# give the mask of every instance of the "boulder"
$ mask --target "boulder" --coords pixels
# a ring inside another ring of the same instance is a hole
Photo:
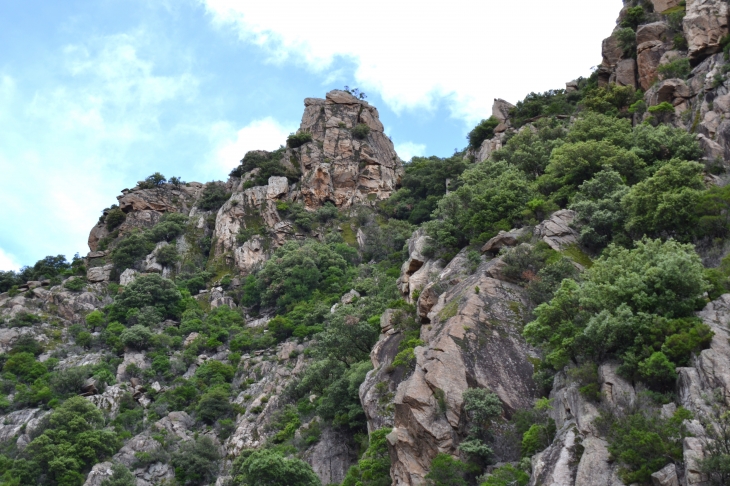
[[[661,13],[665,11],[680,5],[681,0],[651,0],[655,12]]]
[[[666,22],[661,21],[646,24],[639,26],[636,31],[636,42],[637,46],[640,46],[646,42],[653,41],[659,41],[663,43],[667,41],[667,35],[670,28]]]
[[[109,281],[112,272],[114,268],[114,264],[107,264],[103,266],[89,268],[87,271],[87,280],[92,283],[104,282]]]
[[[660,470],[656,472],[651,475],[652,481],[652,486],[680,486],[679,477],[678,479],[677,470],[675,464],[671,463],[666,466]]]
[[[618,62],[615,71],[615,81],[617,85],[636,87],[637,85],[637,79],[636,75],[637,69],[637,65],[635,59],[626,59]]]
[[[683,20],[683,29],[688,42],[690,59],[697,63],[709,55],[721,50],[721,40],[728,35],[728,3],[723,0],[687,0],[686,14]]]
[[[130,268],[125,270],[120,276],[120,285],[124,286],[128,285],[134,281],[140,273],[135,270]]]
[[[534,235],[544,240],[552,249],[559,251],[563,250],[570,246],[578,244],[579,233],[570,227],[575,218],[575,212],[571,210],[561,210],[552,214],[549,219],[542,222],[534,229]]]
[[[487,252],[496,254],[503,248],[517,246],[519,238],[520,238],[528,234],[528,228],[521,228],[508,232],[502,231],[496,236],[490,239],[481,249],[483,253]]]
[[[638,79],[640,87],[645,90],[651,87],[658,78],[658,74],[657,70],[663,56],[668,50],[664,43],[658,40],[650,40],[640,45],[637,49],[638,54],[637,59]]]
[[[306,450],[303,456],[303,460],[310,464],[315,473],[319,478],[322,484],[340,484],[343,480],[349,468],[357,459],[356,451],[350,445],[349,437],[341,431],[326,427],[322,432],[320,439],[314,446]]]
[[[413,233],[407,244],[409,256],[401,268],[401,275],[397,282],[401,292],[408,302],[413,302],[413,292],[423,290],[426,286],[443,268],[443,263],[439,260],[434,260],[424,255],[426,253],[429,246],[434,244],[433,240],[428,236],[421,227]]]
[[[506,123],[509,118],[509,112],[516,107],[508,102],[502,99],[495,99],[493,104],[492,111],[492,116],[493,116],[502,123]]]

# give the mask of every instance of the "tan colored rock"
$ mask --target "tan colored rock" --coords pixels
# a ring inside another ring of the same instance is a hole
[[[104,223],[99,221],[91,230],[88,239],[88,246],[92,251],[96,251],[98,247],[99,241],[108,235],[109,233]]]
[[[623,51],[619,45],[617,39],[613,36],[604,39],[602,46],[602,53],[603,59],[602,66],[609,68],[613,67],[623,58]]]
[[[648,41],[659,41],[662,43],[667,42],[667,38],[669,27],[666,22],[661,21],[646,24],[639,26],[636,31],[636,43],[638,47]]]
[[[130,284],[130,283],[134,282],[139,274],[140,273],[133,269],[126,269],[120,276],[120,285],[125,286]]]
[[[340,430],[336,430],[330,427],[325,427],[318,442],[303,454],[303,460],[311,465],[315,473],[319,478],[322,484],[340,484],[344,479],[349,468],[357,459],[356,451],[350,446],[349,436]]]
[[[615,76],[615,81],[617,85],[636,87],[637,85],[637,65],[635,59],[626,59],[621,61],[616,65]]]
[[[92,283],[109,281],[114,265],[112,264],[108,264],[103,266],[98,267],[94,267],[87,269],[87,280]]]
[[[502,99],[495,99],[493,104],[492,111],[492,115],[498,120],[503,123],[507,122],[509,117],[509,112],[516,107],[508,102]]]
[[[646,90],[651,87],[658,78],[658,74],[657,69],[663,56],[666,52],[667,48],[663,42],[658,40],[654,40],[643,43],[637,49],[638,54],[637,57],[638,79],[639,84],[642,89]]]
[[[561,251],[570,246],[578,244],[578,232],[569,226],[575,218],[575,212],[571,210],[561,210],[552,214],[548,220],[544,221],[533,230],[535,235],[543,240],[552,248],[557,251]]]
[[[422,290],[443,270],[443,262],[429,258],[424,255],[424,251],[428,246],[433,244],[432,239],[426,235],[423,229],[418,229],[407,242],[409,253],[409,257],[404,263],[401,268],[401,275],[397,282],[397,284],[407,301],[413,302],[413,292]]]
[[[675,464],[671,463],[666,466],[660,470],[656,472],[651,475],[652,481],[653,486],[680,486],[679,478],[678,478]]]
[[[665,11],[675,7],[679,5],[681,0],[651,0],[655,12],[661,13]]]
[[[519,238],[527,234],[527,228],[522,228],[508,232],[502,231],[496,236],[489,240],[481,249],[482,252],[498,253],[503,248],[517,246]]]
[[[720,41],[729,33],[728,26],[728,3],[722,0],[687,0],[686,14],[683,21],[683,29],[689,45],[689,55],[691,59],[698,61],[721,50]]]
[[[234,258],[236,267],[242,271],[243,275],[249,274],[257,268],[268,259],[268,254],[265,250],[265,243],[263,238],[259,236],[253,236],[241,246],[234,250]]]

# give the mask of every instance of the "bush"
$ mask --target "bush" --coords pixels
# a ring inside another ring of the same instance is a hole
[[[469,143],[468,148],[475,151],[479,149],[484,141],[494,137],[494,129],[501,123],[493,116],[488,119],[482,120],[475,128],[471,130],[467,136]]]
[[[637,184],[629,190],[622,202],[622,206],[627,216],[626,229],[635,236],[648,235],[652,236],[669,235],[686,240],[694,229],[697,216],[695,212],[704,188],[702,180],[702,167],[699,163],[682,161],[674,159],[661,167],[654,176]]]
[[[153,307],[161,314],[162,318],[175,317],[181,312],[177,305],[181,302],[182,296],[172,281],[165,279],[158,274],[148,274],[140,276],[125,288],[123,293],[116,297],[110,319],[126,320],[129,312],[134,309],[141,309],[148,306]]]
[[[154,248],[154,244],[146,238],[142,233],[136,232],[130,234],[120,241],[116,247],[112,252],[111,256],[117,272],[122,273],[126,268],[131,268],[151,252]]]
[[[158,172],[155,173],[147,177],[145,180],[138,183],[138,187],[141,189],[150,189],[162,186],[166,181],[165,176]]]
[[[108,231],[111,232],[123,223],[126,219],[126,214],[118,208],[114,208],[109,211],[106,216],[105,220],[105,224]]]
[[[274,450],[263,449],[253,451],[246,455],[242,455],[234,462],[234,479],[241,484],[245,484],[261,486],[278,486],[286,484],[288,486],[321,486],[320,480],[308,464],[295,457],[286,458]]]
[[[254,186],[262,186],[268,184],[268,179],[273,176],[284,176],[288,178],[289,183],[297,182],[301,174],[299,167],[286,167],[282,162],[282,158],[286,150],[282,147],[274,152],[260,151],[250,151],[246,153],[239,166],[230,173],[230,177],[240,177],[246,173],[256,169],[260,169],[251,182]]]
[[[429,484],[435,486],[467,486],[468,484],[465,478],[469,469],[467,465],[447,454],[443,453],[439,453],[432,461],[430,471],[424,478],[429,480]]]
[[[662,79],[669,79],[673,78],[686,79],[689,75],[691,71],[690,63],[688,58],[678,58],[666,64],[659,65],[657,69],[658,73],[662,76]]]
[[[145,326],[137,324],[123,331],[120,336],[120,339],[123,345],[134,349],[141,350],[146,349],[150,344],[153,335]]]
[[[291,133],[287,138],[287,144],[289,148],[296,148],[300,147],[305,144],[311,142],[313,139],[311,132],[299,132],[297,133]]]
[[[147,232],[146,236],[153,242],[167,241],[169,242],[184,233],[186,225],[188,221],[188,217],[180,213],[167,213],[161,218],[160,222]]]
[[[171,463],[175,470],[175,478],[181,485],[199,485],[208,484],[215,478],[218,471],[218,462],[221,458],[218,448],[209,436],[201,436],[195,440],[182,443],[178,451],[172,454]]]
[[[353,137],[359,140],[364,140],[368,136],[370,132],[370,128],[367,124],[363,123],[358,123],[351,131]]]
[[[507,141],[503,148],[495,152],[491,157],[496,161],[505,161],[523,171],[529,179],[533,180],[542,175],[549,161],[551,152],[565,142],[566,131],[562,123],[554,119],[545,118],[535,121],[532,126],[537,130],[521,130]]]
[[[131,473],[127,467],[120,463],[114,463],[111,468],[112,472],[112,476],[102,481],[101,486],[137,486],[136,476]]]
[[[525,327],[524,333],[530,343],[544,346],[547,351],[546,361],[560,370],[569,360],[588,359],[598,362],[612,356],[620,358],[624,363],[622,372],[631,376],[638,372],[643,361],[651,358],[653,353],[675,348],[674,363],[688,357],[687,349],[678,348],[672,338],[674,334],[684,335],[680,340],[688,340],[694,334],[693,343],[697,350],[708,344],[708,333],[701,322],[692,316],[695,310],[704,304],[701,298],[707,287],[701,262],[693,247],[672,241],[644,240],[636,242],[636,249],[629,250],[610,245],[592,267],[583,274],[584,280],[581,284],[569,279],[564,280],[552,300],[537,307],[534,312],[536,319]],[[643,365],[648,373],[661,363],[655,357],[652,363]]]
[[[593,178],[583,183],[576,194],[570,207],[576,212],[576,220],[580,228],[580,243],[587,248],[597,251],[603,248],[611,242],[613,238],[620,237],[627,217],[621,203],[622,200],[629,190],[618,173],[610,169],[598,172]]]
[[[656,414],[649,413],[645,414],[639,413],[612,420],[608,437],[609,445],[608,449],[612,456],[622,464],[621,478],[626,484],[635,483],[648,483],[651,479],[651,474],[665,466],[668,461],[674,461],[681,462],[683,458],[683,450],[682,445],[684,437],[689,436],[683,421],[692,418],[691,414],[683,408],[679,408],[670,419],[665,419]]]
[[[177,250],[176,245],[172,244],[164,246],[158,250],[155,256],[157,262],[165,267],[170,267],[176,264],[179,259],[178,251]]]
[[[226,418],[233,411],[230,401],[229,393],[222,387],[215,387],[208,390],[200,399],[197,409],[200,419],[207,424],[214,424],[217,420]]]
[[[230,198],[231,194],[225,191],[225,187],[217,183],[207,183],[204,188],[200,198],[197,202],[197,206],[201,209],[207,211],[216,211],[220,209],[226,201]]]
[[[634,29],[630,27],[624,27],[615,32],[614,35],[617,41],[618,46],[623,50],[623,56],[635,58],[637,54],[636,33]]]
[[[480,486],[526,486],[529,482],[530,476],[522,470],[516,468],[510,464],[506,464],[493,470],[491,474],[487,478]]]
[[[635,29],[646,20],[646,15],[643,6],[637,5],[638,6],[631,7],[627,9],[624,18],[621,23],[621,27],[627,27]]]
[[[533,192],[524,173],[504,162],[484,162],[464,172],[460,177],[464,184],[456,190],[449,193],[440,200],[434,214],[441,220],[428,222],[425,226],[427,233],[435,239],[442,247],[459,248],[470,242],[483,242],[497,234],[499,230],[509,230],[528,201],[532,199]]]
[[[656,113],[674,113],[676,108],[670,103],[665,101],[660,104],[648,107],[648,111],[653,114]]]
[[[80,291],[86,288],[87,283],[85,279],[80,277],[74,277],[64,282],[63,287],[71,291]]]
[[[391,429],[379,429],[371,433],[369,439],[369,445],[367,449],[356,465],[350,467],[343,481],[342,486],[391,486],[390,469],[391,463],[387,445],[387,441],[386,437],[391,431]]]

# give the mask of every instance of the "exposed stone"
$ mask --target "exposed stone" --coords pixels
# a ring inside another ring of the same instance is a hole
[[[101,410],[108,414],[111,419],[115,418],[119,412],[121,401],[124,395],[130,392],[125,385],[116,384],[107,387],[102,394],[98,394],[86,397],[87,399]]]
[[[640,46],[646,42],[653,41],[659,41],[663,43],[667,41],[667,34],[669,29],[669,25],[666,22],[660,21],[642,25],[637,28],[636,33],[636,42],[637,46]]]
[[[345,294],[341,297],[340,302],[345,305],[350,304],[355,301],[355,300],[361,296],[360,293],[353,289],[350,290],[350,291]]]
[[[639,84],[642,89],[646,90],[652,86],[658,77],[657,69],[660,64],[662,58],[668,49],[662,41],[658,40],[653,40],[642,43],[637,49],[638,54],[637,57],[638,79]]]
[[[120,285],[124,286],[128,285],[137,279],[138,273],[135,269],[127,269],[121,273],[120,278]]]
[[[721,41],[728,33],[728,3],[722,0],[687,0],[686,14],[683,20],[683,29],[688,42],[690,58],[695,61],[699,61],[708,55],[717,52],[721,49]]]
[[[493,116],[502,123],[508,122],[509,117],[509,112],[516,107],[508,102],[502,99],[495,99],[493,104],[492,111],[492,116]]]
[[[429,246],[434,244],[432,239],[426,235],[423,229],[419,228],[407,242],[409,257],[404,263],[401,268],[401,275],[397,283],[402,293],[408,302],[413,302],[413,292],[417,290],[420,291],[443,269],[443,263],[439,260],[434,260],[425,256],[424,253]]]
[[[114,266],[113,264],[109,264],[102,266],[89,268],[87,271],[87,280],[92,283],[109,281],[111,274],[113,270]]]
[[[617,85],[636,87],[637,85],[637,79],[636,75],[637,69],[637,62],[633,59],[623,59],[617,64],[615,70],[615,81]]]
[[[571,210],[561,210],[552,214],[548,220],[544,221],[537,226],[534,231],[535,235],[547,243],[553,250],[560,251],[572,245],[577,245],[579,234],[569,226],[575,218],[575,212]]]
[[[680,5],[681,0],[651,0],[655,12],[661,13],[669,9]]]
[[[319,478],[322,484],[339,484],[343,481],[348,469],[357,458],[355,450],[351,447],[347,436],[340,431],[327,427],[322,432],[320,439],[314,446],[307,450],[303,456],[304,460],[311,465],[315,473]]]
[[[677,474],[676,467],[672,462],[660,470],[656,472],[651,475],[652,481],[653,486],[680,486],[679,480]]]
[[[528,228],[521,228],[508,232],[502,231],[496,236],[489,240],[481,249],[482,252],[498,253],[503,248],[516,246],[518,243],[518,239],[528,233]]]

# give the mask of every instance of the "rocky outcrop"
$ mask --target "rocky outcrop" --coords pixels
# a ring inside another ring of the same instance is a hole
[[[385,136],[376,108],[344,91],[335,90],[328,92],[325,99],[311,98],[305,99],[305,110],[298,133],[311,133],[312,141],[296,148],[288,148],[285,160],[295,161],[302,173],[300,196],[308,208],[317,208],[329,200],[339,207],[348,207],[355,203],[370,204],[389,197],[399,185],[403,172],[402,162],[398,157],[389,138]]]
[[[574,211],[570,210],[561,210],[552,214],[549,219],[542,222],[534,229],[534,235],[541,239],[553,249],[557,251],[561,251],[573,245],[577,245],[579,234],[571,226],[576,216]]]
[[[728,33],[728,3],[722,0],[687,0],[687,12],[683,22],[683,29],[688,42],[690,59],[698,61],[710,54],[717,52],[721,49],[720,42]]]
[[[464,422],[462,393],[467,389],[477,387],[490,389],[500,397],[507,415],[517,409],[531,406],[536,394],[536,387],[532,379],[533,369],[529,359],[537,354],[522,340],[521,331],[527,302],[523,290],[516,285],[487,276],[489,268],[497,265],[500,259],[483,262],[473,274],[463,251],[436,275],[426,273],[416,282],[435,289],[436,302],[425,316],[430,325],[421,326],[421,339],[425,344],[415,348],[416,363],[414,371],[398,385],[394,400],[393,430],[388,437],[392,461],[391,475],[395,484],[423,485],[432,459],[439,451],[457,455],[459,442],[464,438],[462,427]],[[401,276],[402,290],[410,291],[419,270],[429,262],[422,254],[423,236],[417,232],[409,242],[409,256]],[[373,363],[380,363],[382,350],[391,345],[386,337],[379,342]],[[417,301],[434,298],[424,290]]]
[[[426,256],[429,252],[429,248],[435,244],[422,228],[417,230],[407,242],[409,256],[401,268],[401,274],[397,284],[405,299],[409,302],[414,301],[414,292],[421,292],[443,268],[443,261]]]

